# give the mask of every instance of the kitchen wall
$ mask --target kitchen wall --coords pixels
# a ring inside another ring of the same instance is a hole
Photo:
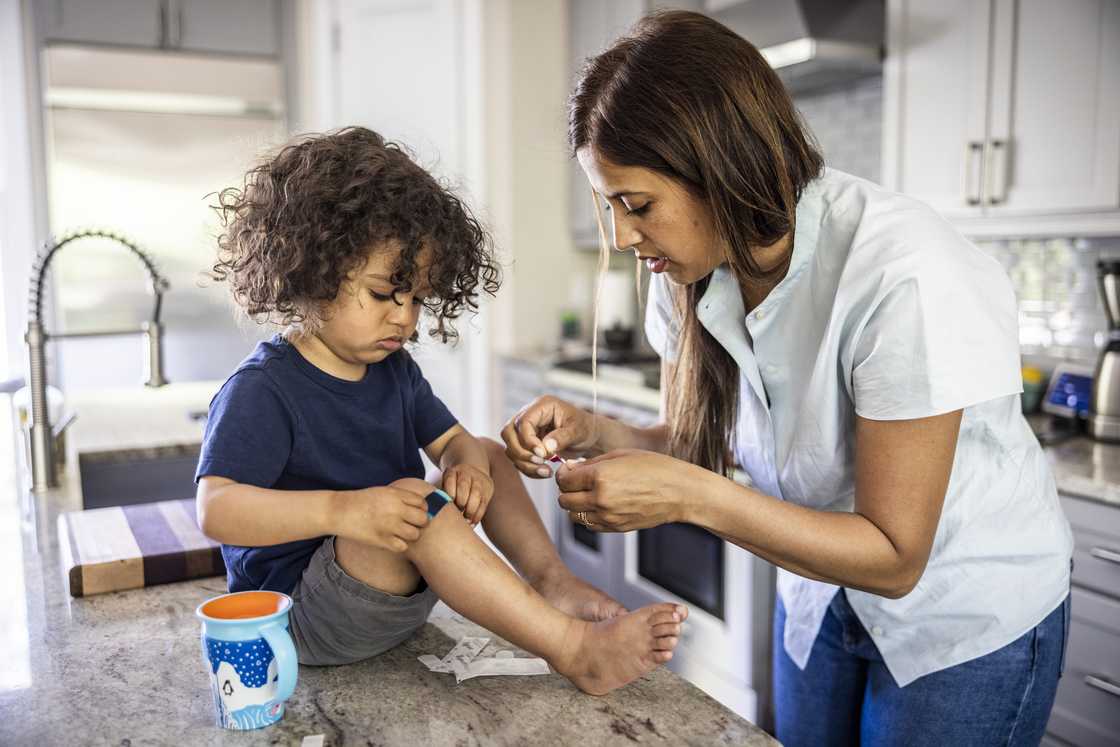
[[[487,141],[486,158],[488,173],[483,215],[494,236],[505,272],[503,286],[493,306],[491,328],[494,351],[501,353],[533,350],[554,345],[559,332],[559,314],[567,299],[568,282],[556,282],[579,257],[571,242],[568,221],[568,159],[565,130],[569,72],[566,4],[559,2],[521,2],[498,0],[484,4],[488,55],[484,55]]]
[[[22,337],[26,327],[27,289],[33,251],[47,234],[47,211],[33,198],[43,187],[44,174],[38,166],[42,143],[37,112],[27,79],[29,72],[34,73],[34,53],[24,45],[26,17],[21,16],[21,3],[3,2],[0,6],[0,105],[0,290],[0,380],[12,377],[26,376],[26,349]]]
[[[807,94],[795,97],[795,103],[817,139],[829,166],[875,182],[879,182],[881,171],[882,110],[883,83],[881,75],[856,81],[845,87]]]
[[[1025,355],[1095,363],[1099,347],[1103,344],[1107,325],[1097,286],[1096,263],[1102,257],[1120,256],[1120,237],[1089,239],[1073,236],[1048,239],[985,240],[976,242],[979,247],[1000,261],[1011,277],[1016,289],[1020,310],[1020,343]],[[796,103],[819,142],[829,166],[875,181],[879,181],[881,170],[882,101],[882,78],[877,76],[855,82],[844,88],[796,97]]]

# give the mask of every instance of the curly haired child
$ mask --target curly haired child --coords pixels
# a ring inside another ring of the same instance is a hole
[[[515,469],[498,444],[467,433],[433,392],[404,345],[414,340],[422,308],[433,316],[432,335],[446,341],[455,337],[453,321],[465,311],[477,311],[479,293],[496,294],[500,273],[490,254],[487,234],[461,202],[395,144],[362,127],[298,139],[249,172],[242,188],[220,192],[217,209],[225,225],[212,275],[229,283],[234,300],[248,316],[280,325],[285,331],[257,345],[212,400],[197,476],[197,518],[204,533],[222,543],[230,591],[270,589],[293,596],[290,628],[302,664],[337,666],[377,655],[405,640],[422,626],[438,598],[468,618],[544,659],[583,691],[603,695],[671,659],[687,609],[665,603],[627,612],[613,599],[575,577],[562,563]],[[511,570],[472,530],[478,523],[518,572]],[[420,449],[442,470],[426,483]]]

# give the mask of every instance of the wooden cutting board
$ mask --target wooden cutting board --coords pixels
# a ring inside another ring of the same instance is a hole
[[[196,523],[194,498],[62,513],[58,518],[59,541],[64,573],[68,580],[71,595],[77,597],[226,574],[219,544],[203,535]]]

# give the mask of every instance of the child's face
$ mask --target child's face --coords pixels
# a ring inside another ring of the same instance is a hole
[[[414,334],[424,299],[432,292],[428,275],[431,258],[430,250],[425,249],[417,258],[412,290],[406,293],[395,288],[390,281],[399,253],[398,248],[381,246],[373,250],[364,266],[352,273],[327,311],[327,318],[317,335],[333,353],[345,362],[358,365],[380,362],[399,349]]]

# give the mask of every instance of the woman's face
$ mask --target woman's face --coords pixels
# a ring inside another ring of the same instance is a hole
[[[609,210],[611,234],[615,250],[631,250],[655,273],[665,272],[677,284],[691,284],[705,277],[726,260],[725,250],[715,231],[710,211],[705,204],[679,183],[650,169],[617,165],[607,160],[588,146],[577,150],[577,158],[594,190],[603,197]]]

